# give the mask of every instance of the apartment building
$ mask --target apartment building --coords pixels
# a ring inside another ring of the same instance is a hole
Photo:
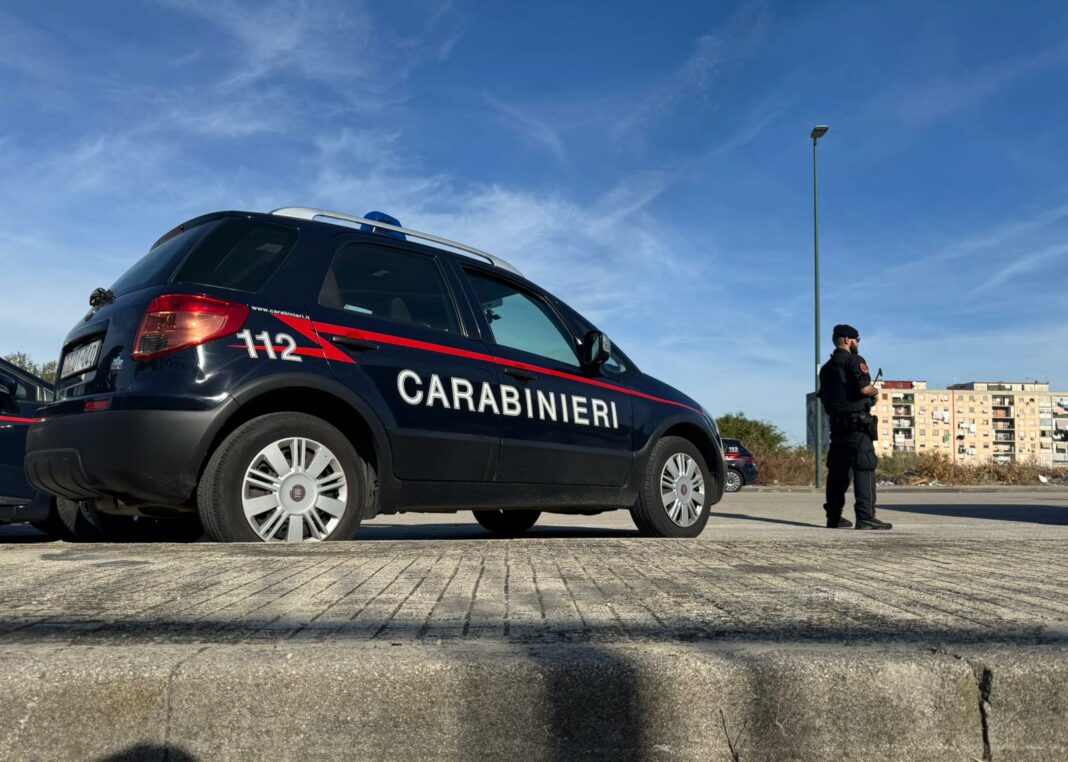
[[[974,382],[952,385],[944,389],[930,389],[924,381],[887,381],[881,382],[881,390],[873,411],[880,419],[880,437],[875,449],[879,455],[891,455],[896,452],[936,452],[966,464],[993,462],[1033,462],[1044,465],[1068,466],[1068,392],[1052,392],[1047,382]],[[809,446],[813,443],[814,395],[809,394]]]

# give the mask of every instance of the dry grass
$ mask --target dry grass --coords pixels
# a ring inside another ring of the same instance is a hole
[[[892,457],[880,458],[878,473],[882,478],[901,484],[984,485],[1032,485],[1040,483],[1039,475],[1051,480],[1062,480],[1068,477],[1065,468],[1056,469],[1031,463],[965,465],[953,463],[945,455],[922,453],[899,453]],[[767,485],[813,485],[814,455],[804,447],[785,448],[763,453],[755,453],[756,461],[761,473],[761,483]]]

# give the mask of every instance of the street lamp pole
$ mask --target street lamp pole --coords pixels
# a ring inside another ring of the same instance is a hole
[[[814,232],[814,302],[815,324],[814,330],[815,364],[815,377],[814,390],[818,395],[819,387],[820,353],[820,264],[819,239],[818,194],[817,153],[817,141],[828,132],[829,126],[819,125],[812,129],[810,136],[813,144],[813,198]],[[818,489],[822,486],[822,450],[821,441],[822,417],[818,397],[814,402],[815,477],[815,484]]]

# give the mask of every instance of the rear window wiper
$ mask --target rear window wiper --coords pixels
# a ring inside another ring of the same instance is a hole
[[[109,289],[97,288],[90,294],[89,301],[91,307],[96,308],[104,305],[113,303],[115,299],[115,294]]]

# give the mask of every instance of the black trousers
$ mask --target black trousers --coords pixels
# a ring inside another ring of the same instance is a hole
[[[828,469],[825,510],[829,516],[841,516],[845,503],[845,494],[851,480],[853,481],[856,519],[863,520],[874,518],[876,505],[876,478],[877,458],[872,440],[867,433],[856,431],[849,432],[833,431],[827,459]]]

